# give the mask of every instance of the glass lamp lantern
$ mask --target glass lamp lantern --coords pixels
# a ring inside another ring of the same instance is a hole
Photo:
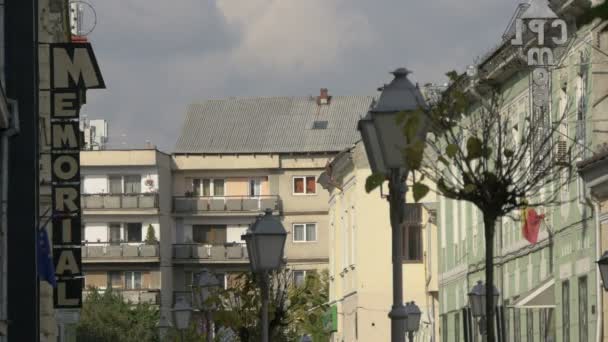
[[[406,326],[406,332],[415,332],[419,330],[420,323],[421,317],[421,313],[420,308],[416,305],[414,301],[405,304],[405,309],[407,313]]]
[[[399,120],[402,116],[426,107],[426,103],[418,87],[411,82],[407,76],[410,71],[402,67],[392,72],[395,78],[390,83],[381,88],[381,93],[377,102],[369,111],[366,116],[359,121],[358,126],[373,173],[381,173],[386,174],[389,169],[408,169],[403,156],[403,152],[408,143],[403,133],[405,120]],[[416,138],[421,140],[425,138],[427,130],[426,120],[421,116],[421,121],[417,131]]]
[[[481,282],[483,281],[478,281],[471,291],[468,295],[469,299],[469,303],[473,316],[477,318],[482,317],[486,315],[486,285]],[[498,290],[494,285],[493,290],[493,308],[495,308],[498,304],[500,294]]]
[[[220,283],[216,276],[212,272],[205,268],[201,270],[198,274],[196,287],[197,287],[199,292],[195,296],[197,300],[197,304],[199,309],[203,309],[205,304],[209,298],[212,291],[220,287]]]
[[[192,308],[182,297],[178,297],[178,298],[172,310],[174,325],[178,330],[182,331],[187,329],[190,323],[191,318],[192,314]]]
[[[284,249],[287,233],[281,223],[277,218],[273,217],[271,209],[266,209],[264,215],[258,218],[250,228],[245,235],[241,237],[246,243],[252,270],[254,273],[270,271],[280,268],[283,259]]]

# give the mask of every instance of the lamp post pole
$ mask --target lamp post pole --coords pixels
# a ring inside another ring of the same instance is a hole
[[[262,328],[262,342],[269,342],[269,330],[268,313],[269,295],[268,274],[265,270],[259,273],[260,278],[260,282],[262,302],[261,312],[262,318],[261,316]]]
[[[402,172],[400,168],[392,168],[390,171],[389,192],[390,218],[392,231],[392,253],[393,275],[393,304],[389,316],[391,320],[391,342],[403,342],[405,329],[404,324],[407,317],[403,303],[402,258],[402,234],[401,223],[403,222],[406,187],[403,181]]]

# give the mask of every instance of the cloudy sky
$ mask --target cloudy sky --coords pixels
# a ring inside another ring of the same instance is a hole
[[[109,121],[111,147],[142,147],[147,139],[168,153],[172,150],[188,104],[206,99],[247,96],[297,96],[316,95],[321,87],[328,87],[331,95],[375,95],[375,89],[392,78],[387,72],[400,66],[405,66],[414,71],[413,78],[421,83],[445,81],[443,77],[445,71],[456,69],[462,70],[498,42],[517,4],[518,0],[173,0],[87,0],[94,6],[97,16],[97,24],[90,37],[107,86],[106,90],[91,90],[82,113],[91,118],[102,118]]]

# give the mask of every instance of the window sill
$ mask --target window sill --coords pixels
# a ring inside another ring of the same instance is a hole
[[[402,263],[405,264],[423,264],[423,260],[414,260],[406,259],[402,259]]]

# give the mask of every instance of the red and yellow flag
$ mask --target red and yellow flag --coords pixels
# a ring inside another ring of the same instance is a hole
[[[524,238],[532,244],[536,244],[538,240],[538,236],[540,228],[540,225],[545,216],[544,214],[539,214],[532,208],[522,208],[522,219],[523,223],[522,228],[522,234]]]

